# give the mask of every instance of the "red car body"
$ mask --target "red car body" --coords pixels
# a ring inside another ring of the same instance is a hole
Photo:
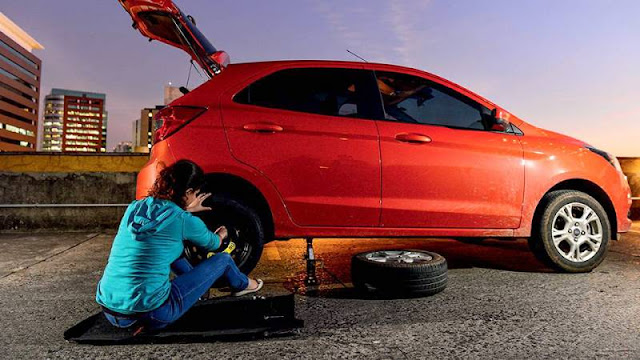
[[[610,221],[612,237],[629,229],[630,189],[615,158],[578,140],[533,126],[467,89],[429,73],[405,67],[368,63],[332,61],[289,61],[228,64],[228,57],[208,44],[170,0],[120,0],[140,31],[149,38],[162,41],[187,51],[212,78],[201,86],[173,102],[158,115],[160,139],[153,146],[150,159],[138,176],[137,198],[145,197],[162,167],[183,158],[198,163],[222,189],[230,184],[240,187],[262,205],[263,220],[271,238],[283,239],[302,237],[397,237],[408,236],[485,237],[529,237],[535,217],[544,195],[559,189],[579,190],[595,198],[605,210]],[[312,68],[355,69],[406,74],[427,80],[493,111],[497,118],[515,126],[520,132],[476,131],[432,125],[321,115],[239,103],[233,98],[252,83],[285,69],[308,69]],[[174,41],[149,27],[141,16],[146,12],[169,14],[188,40]]]
[[[137,197],[144,197],[155,179],[159,163],[166,165],[183,158],[195,161],[209,174],[226,174],[248,182],[264,196],[272,215],[275,238],[316,237],[457,236],[526,237],[530,235],[534,213],[543,196],[552,189],[577,187],[587,189],[598,199],[604,202],[617,232],[626,232],[632,223],[627,217],[631,202],[630,189],[622,172],[586,148],[583,142],[533,126],[510,114],[510,122],[522,130],[523,135],[463,130],[427,125],[328,117],[234,103],[233,96],[253,81],[284,68],[306,68],[315,67],[381,69],[412,74],[443,84],[491,108],[497,108],[492,103],[457,85],[425,72],[396,66],[332,61],[285,61],[229,65],[222,73],[170,105],[204,107],[208,110],[166,139],[154,145],[149,162],[139,174]],[[394,136],[400,133],[424,133],[432,142],[419,145],[397,141]],[[256,124],[281,126],[283,132],[247,132],[243,127]]]

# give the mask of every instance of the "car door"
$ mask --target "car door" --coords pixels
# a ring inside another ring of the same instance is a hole
[[[506,131],[490,116],[491,112],[484,105],[453,89],[423,75],[383,71],[375,71],[385,110],[385,121],[378,121],[383,168],[382,173],[382,216],[381,225],[385,227],[464,228],[506,229],[517,228],[520,222],[524,183],[523,151],[518,136]]]
[[[337,68],[309,67],[280,69],[231,91],[224,98],[221,105],[224,123],[233,157],[259,171],[273,183],[281,195],[293,221],[297,224],[307,226],[369,227],[379,225],[381,193],[380,154],[376,123],[370,119],[378,117],[382,113],[373,72],[360,68]]]

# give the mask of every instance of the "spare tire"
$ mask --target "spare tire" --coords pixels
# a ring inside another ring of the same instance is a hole
[[[396,297],[429,296],[438,293],[444,290],[447,284],[447,263],[445,258],[436,253],[419,250],[380,250],[361,253],[353,256],[351,265],[352,281],[356,289],[367,292],[375,292],[381,295]]]

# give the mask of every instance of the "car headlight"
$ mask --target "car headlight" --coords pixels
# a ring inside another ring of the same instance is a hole
[[[591,146],[585,146],[585,148],[598,155],[602,157],[619,171],[622,172],[621,166],[620,165],[616,157],[612,155],[605,151],[596,148]]]

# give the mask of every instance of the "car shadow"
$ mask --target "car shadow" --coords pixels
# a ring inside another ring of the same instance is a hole
[[[365,294],[355,291],[351,285],[351,258],[355,255],[362,252],[385,249],[411,249],[431,251],[444,256],[447,261],[449,270],[478,268],[507,271],[539,273],[553,273],[554,271],[535,258],[529,249],[526,239],[505,240],[487,239],[478,243],[467,243],[450,239],[390,239],[384,242],[385,246],[374,240],[360,242],[346,246],[340,250],[323,256],[323,246],[316,246],[316,255],[318,259],[316,266],[316,275],[319,281],[319,286],[308,286],[305,282],[307,275],[305,270],[287,278],[284,284],[285,289],[301,295],[337,298],[362,299],[388,299],[374,294]]]

